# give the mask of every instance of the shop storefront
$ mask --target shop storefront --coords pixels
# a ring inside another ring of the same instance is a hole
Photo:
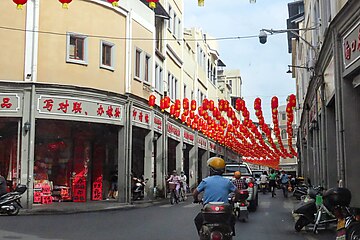
[[[203,173],[203,167],[207,168],[206,167],[206,163],[208,159],[208,141],[205,137],[198,134],[197,138],[198,154],[197,160],[198,158],[197,165],[197,184],[199,184],[205,175]],[[206,171],[206,169],[204,173],[208,172]]]
[[[195,144],[195,133],[184,128],[182,128],[183,151],[182,172],[183,170],[185,174],[187,177],[187,185],[189,186],[193,185],[194,179],[193,181],[194,176],[194,172],[196,169],[195,165],[196,163],[195,150],[196,150],[194,146]]]
[[[177,170],[178,174],[181,170],[182,160],[182,151],[183,145],[182,147],[180,143],[181,141],[181,128],[174,123],[172,123],[168,118],[167,125],[167,143],[168,141],[167,148],[168,152],[167,157],[167,174],[169,175],[171,174],[173,170]]]

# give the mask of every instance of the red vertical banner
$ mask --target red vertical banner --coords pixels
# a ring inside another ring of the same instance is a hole
[[[101,144],[96,144],[94,147],[94,151],[92,164],[92,180],[93,178],[92,185],[92,200],[102,200],[103,190],[103,162],[106,156],[105,151],[105,146]]]
[[[73,201],[76,202],[85,202],[86,200],[86,187],[87,165],[88,156],[87,152],[89,151],[88,146],[80,139],[75,142],[74,157],[73,176],[72,189]]]

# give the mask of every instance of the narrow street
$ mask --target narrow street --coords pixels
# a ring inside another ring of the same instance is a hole
[[[177,205],[164,204],[150,207],[126,210],[60,215],[32,215],[11,217],[5,216],[0,216],[0,239],[53,240],[89,240],[138,239],[159,240],[178,239],[198,239],[193,222],[193,219],[200,209],[201,205],[193,204],[189,198],[188,200]],[[318,235],[314,235],[310,230],[303,230],[299,233],[295,232],[294,227],[294,220],[291,214],[293,208],[297,201],[291,198],[285,200],[278,190],[278,194],[276,198],[271,198],[270,194],[259,194],[259,206],[256,212],[250,213],[249,219],[248,223],[236,222],[236,231],[237,235],[234,239],[244,240],[263,239],[289,240],[289,239],[300,240],[317,240],[334,239],[334,232],[327,230],[321,230]]]

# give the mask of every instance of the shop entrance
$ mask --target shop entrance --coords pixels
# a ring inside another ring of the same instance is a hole
[[[203,176],[203,158],[206,153],[206,151],[202,149],[198,149],[198,158],[197,165],[198,163],[197,167],[198,171],[197,184],[200,184],[201,180],[202,182]]]
[[[167,170],[167,174],[170,176],[173,170],[176,170],[176,148],[179,143],[179,142],[174,140],[170,138],[168,138],[168,159]]]
[[[20,132],[18,135],[18,130],[19,120],[12,118],[0,118],[0,173],[7,181],[8,191],[11,191],[16,185],[19,181],[19,175],[20,165],[18,153],[18,136],[20,136]]]
[[[149,134],[149,130],[143,129],[144,128],[133,127],[132,138],[132,165],[131,169],[133,176],[138,178],[142,178],[144,174],[144,168],[145,148],[145,136]]]
[[[88,200],[101,200],[107,197],[110,187],[111,176],[117,167],[117,137],[118,127],[113,125],[75,122],[56,120],[36,120],[36,134],[34,164],[34,203],[50,203],[53,201],[65,201],[84,202]]]
[[[184,143],[183,146],[183,170],[187,178],[187,185],[189,186],[189,156],[190,150],[194,147],[188,144]]]

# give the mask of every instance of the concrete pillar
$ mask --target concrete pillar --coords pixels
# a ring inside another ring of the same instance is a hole
[[[146,185],[145,186],[145,192],[144,190],[145,199],[149,199],[153,198],[154,178],[153,174],[154,170],[154,155],[153,157],[154,150],[154,146],[153,141],[154,133],[155,132],[151,131],[145,136],[144,149],[145,151],[144,156],[144,179],[148,179],[148,181]]]
[[[189,181],[189,185],[190,187],[194,185],[195,185],[197,178],[197,174],[195,174],[197,171],[198,151],[198,147],[197,149],[196,144],[194,147],[193,145],[189,152],[189,177],[188,175]]]
[[[183,146],[183,142],[181,140],[181,142],[177,144],[175,152],[176,156],[176,170],[178,174],[183,170],[183,148],[182,150]]]
[[[165,185],[164,179],[165,177],[166,170],[164,162],[164,139],[163,135],[161,135],[154,144],[154,146],[156,149],[156,154],[155,158],[156,166],[156,186],[158,190],[164,189]]]

